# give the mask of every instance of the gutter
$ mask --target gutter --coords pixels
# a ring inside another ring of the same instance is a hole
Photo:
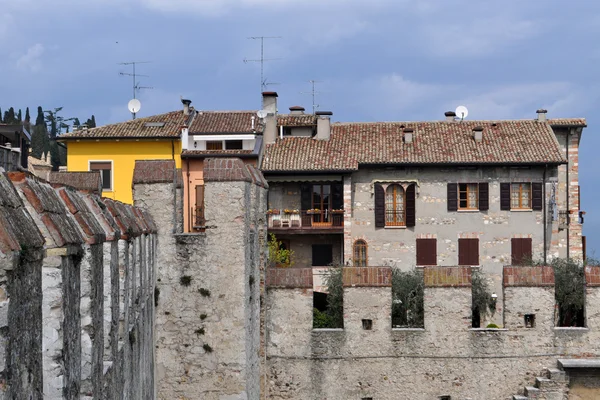
[[[543,175],[543,197],[544,201],[543,202],[543,241],[544,245],[543,250],[543,255],[544,265],[547,265],[547,210],[546,187],[546,183],[547,167],[545,165]]]

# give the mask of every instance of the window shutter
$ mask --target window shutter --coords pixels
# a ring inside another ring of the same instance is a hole
[[[511,238],[511,265],[523,265],[524,262],[532,259],[532,238]]]
[[[342,184],[332,184],[332,208],[335,209],[343,209],[343,188]]]
[[[411,184],[406,190],[406,227],[414,227],[416,222],[416,198],[415,200],[416,194],[415,185]]]
[[[457,263],[460,265],[479,265],[479,239],[471,239],[466,238],[462,239],[458,239],[459,262]]]
[[[437,265],[437,256],[436,239],[416,239],[417,261],[417,265],[422,266],[433,265]]]
[[[447,188],[447,210],[450,211],[457,211],[458,209],[458,197],[457,186],[459,186],[455,183],[448,183]]]
[[[500,186],[500,209],[503,210],[510,210],[510,183],[501,183]]]
[[[467,262],[467,255],[469,251],[469,244],[467,239],[458,239],[458,265],[467,265],[466,260]]]
[[[312,185],[308,184],[303,184],[301,187],[301,209],[304,210],[308,210],[312,208]]]
[[[469,239],[470,244],[469,261],[468,265],[479,265],[479,240],[477,239]]]
[[[374,187],[375,223],[375,227],[380,228],[385,227],[385,193],[383,188],[381,184],[375,184]]]
[[[532,209],[538,211],[542,210],[543,208],[543,192],[542,183],[537,182],[533,182],[535,183],[532,183]]]
[[[489,208],[489,184],[486,182],[482,183],[479,183],[479,210],[483,211],[487,211]]]

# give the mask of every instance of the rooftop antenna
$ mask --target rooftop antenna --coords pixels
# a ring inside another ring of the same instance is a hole
[[[468,115],[468,111],[467,107],[461,105],[457,107],[455,111],[456,116],[460,119],[461,123]]]
[[[264,58],[264,39],[281,39],[281,36],[256,36],[254,37],[249,37],[246,39],[260,40],[261,46],[261,52],[260,59],[248,59],[244,58],[244,63],[253,62],[260,62],[261,72],[261,93],[265,90],[268,85],[273,85],[278,83],[271,83],[267,82],[264,76],[264,63],[268,61],[278,60],[281,58],[270,58],[268,59]]]
[[[318,103],[317,105],[315,100],[317,94],[321,93],[317,91],[315,89],[315,84],[318,83],[322,83],[322,81],[313,80],[309,80],[309,82],[312,86],[312,90],[309,92],[299,92],[302,94],[308,94],[312,95],[312,113],[315,114],[315,110],[320,107]]]
[[[151,61],[133,61],[131,62],[126,62],[118,63],[118,65],[132,65],[132,73],[120,72],[119,71],[119,75],[124,76],[131,76],[133,81],[132,89],[133,93],[133,98],[128,104],[128,108],[132,114],[132,118],[135,119],[136,117],[136,113],[139,111],[141,104],[136,98],[136,93],[141,89],[153,89],[153,87],[145,86],[140,86],[138,81],[136,83],[136,77],[149,77],[148,75],[136,74],[136,64],[149,63]],[[135,109],[137,111],[131,111]],[[133,102],[134,106],[132,106]]]

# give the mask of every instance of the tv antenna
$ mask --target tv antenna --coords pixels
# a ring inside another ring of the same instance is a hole
[[[126,62],[118,63],[118,65],[132,65],[132,73],[120,72],[119,71],[119,75],[124,76],[131,76],[133,81],[132,88],[133,94],[133,98],[128,104],[128,108],[132,114],[133,119],[137,118],[136,117],[136,113],[140,110],[141,104],[136,98],[136,94],[139,90],[144,89],[153,89],[153,87],[145,86],[140,86],[138,81],[135,79],[138,77],[149,77],[148,75],[138,74],[136,72],[136,64],[151,63],[150,61],[133,61],[131,62]]]
[[[467,118],[469,112],[468,111],[467,107],[461,105],[456,108],[455,113],[456,115],[461,121]]]
[[[316,95],[321,93],[317,91],[316,92],[315,85],[317,83],[322,83],[322,81],[313,80],[309,80],[309,82],[312,86],[312,90],[309,92],[299,92],[302,94],[310,94],[312,97],[312,113],[315,114],[315,109],[319,108],[319,104],[316,104]]]
[[[248,59],[244,58],[244,63],[253,62],[260,62],[261,74],[261,92],[265,91],[266,87],[269,85],[274,85],[279,84],[274,82],[268,82],[264,76],[264,63],[268,61],[280,60],[282,58],[264,58],[264,39],[281,39],[281,36],[256,36],[254,37],[249,37],[246,39],[260,40],[261,46],[261,50],[260,59]]]

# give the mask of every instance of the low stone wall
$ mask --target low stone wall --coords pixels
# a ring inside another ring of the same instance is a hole
[[[0,323],[9,328],[0,330],[0,399],[115,399],[154,398],[153,365],[153,286],[156,228],[150,216],[143,211],[56,183],[53,186],[26,173],[0,174],[0,316],[7,315]],[[132,248],[136,250],[134,257],[121,254]],[[69,183],[69,175],[64,173],[61,177],[63,183]],[[122,286],[132,289],[122,292]],[[79,185],[78,178],[72,184]]]
[[[312,291],[302,288],[279,285],[268,289],[268,312],[267,316],[268,398],[279,399],[325,398],[329,399],[394,398],[430,399],[445,395],[460,399],[474,398],[505,399],[522,391],[523,386],[532,384],[545,368],[554,368],[559,357],[600,357],[596,344],[600,339],[600,286],[588,283],[586,300],[587,328],[558,328],[554,326],[554,298],[553,277],[545,266],[517,271],[507,270],[504,280],[504,314],[504,326],[500,329],[471,329],[471,289],[470,268],[456,267],[426,267],[424,271],[425,286],[424,299],[425,329],[393,329],[391,323],[392,288],[378,285],[374,277],[371,285],[349,286],[344,287],[344,329],[312,329]],[[531,327],[525,324],[525,315],[535,314],[535,324]],[[357,273],[348,269],[344,276]],[[596,270],[588,270],[588,278]]]

